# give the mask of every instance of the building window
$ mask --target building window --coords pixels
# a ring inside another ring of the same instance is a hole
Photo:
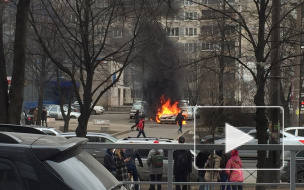
[[[197,12],[185,12],[185,20],[197,20],[198,19]]]
[[[201,50],[203,51],[207,51],[205,50],[209,51],[218,50],[219,46],[218,43],[212,42],[203,42],[202,45]]]
[[[184,0],[184,6],[196,6],[197,5],[197,1],[199,0]]]
[[[210,10],[202,10],[202,19],[215,19],[221,16],[222,15],[218,12],[217,12]]]
[[[167,28],[167,36],[179,36],[179,28]]]
[[[114,38],[118,38],[122,37],[122,29],[114,29],[113,32],[113,36]]]
[[[185,28],[185,36],[197,36],[197,28]]]
[[[196,51],[197,44],[195,43],[185,43],[184,46],[184,52],[192,52]]]
[[[219,32],[219,27],[217,26],[202,26],[201,29],[201,34],[204,35],[211,35],[218,34]]]

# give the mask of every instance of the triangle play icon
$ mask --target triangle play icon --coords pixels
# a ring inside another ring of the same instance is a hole
[[[225,145],[225,151],[226,153],[248,142],[253,139],[253,137],[234,127],[227,123],[225,123],[225,136],[226,140]]]

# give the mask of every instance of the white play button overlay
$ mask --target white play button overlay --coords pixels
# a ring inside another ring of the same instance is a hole
[[[253,137],[236,128],[232,126],[227,123],[225,123],[225,140],[226,138],[225,147],[225,151],[226,153],[248,142],[253,139]]]

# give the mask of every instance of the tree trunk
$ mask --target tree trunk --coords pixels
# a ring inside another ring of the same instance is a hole
[[[6,70],[6,65],[4,51],[3,32],[1,32],[0,37],[0,103],[1,101],[0,108],[0,115],[1,115],[0,119],[0,123],[6,123],[7,121],[8,100],[8,86]],[[3,31],[3,14],[6,3],[2,2],[0,2],[0,31]]]
[[[26,42],[28,17],[29,13],[30,0],[25,0],[21,1],[18,1],[16,17],[15,41],[14,44],[14,53],[13,70],[12,75],[11,88],[9,94],[9,102],[10,100],[8,111],[8,123],[16,124],[20,124],[23,100],[24,85],[25,75],[25,58]]]

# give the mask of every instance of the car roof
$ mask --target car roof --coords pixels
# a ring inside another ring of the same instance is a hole
[[[145,138],[141,137],[137,138],[138,137],[125,137],[127,138],[119,139],[118,139],[117,143],[154,143],[155,140],[159,141],[159,143],[178,143],[178,141],[173,139],[165,138],[149,137]]]
[[[285,132],[287,130],[300,129],[304,129],[304,127],[288,127],[284,128]]]
[[[80,146],[86,143],[88,139],[82,138],[75,138],[67,139],[63,137],[57,136],[51,136],[40,134],[17,133],[15,132],[0,132],[0,146],[10,146],[10,144],[13,144],[15,148],[17,144],[18,145],[25,147],[23,146],[25,145],[29,146],[40,160],[44,160],[54,156],[62,152],[67,151],[78,146]]]
[[[38,129],[35,128],[31,126],[27,126],[12,124],[0,124],[0,131],[13,132],[24,133],[41,134],[46,135],[46,134]]]

